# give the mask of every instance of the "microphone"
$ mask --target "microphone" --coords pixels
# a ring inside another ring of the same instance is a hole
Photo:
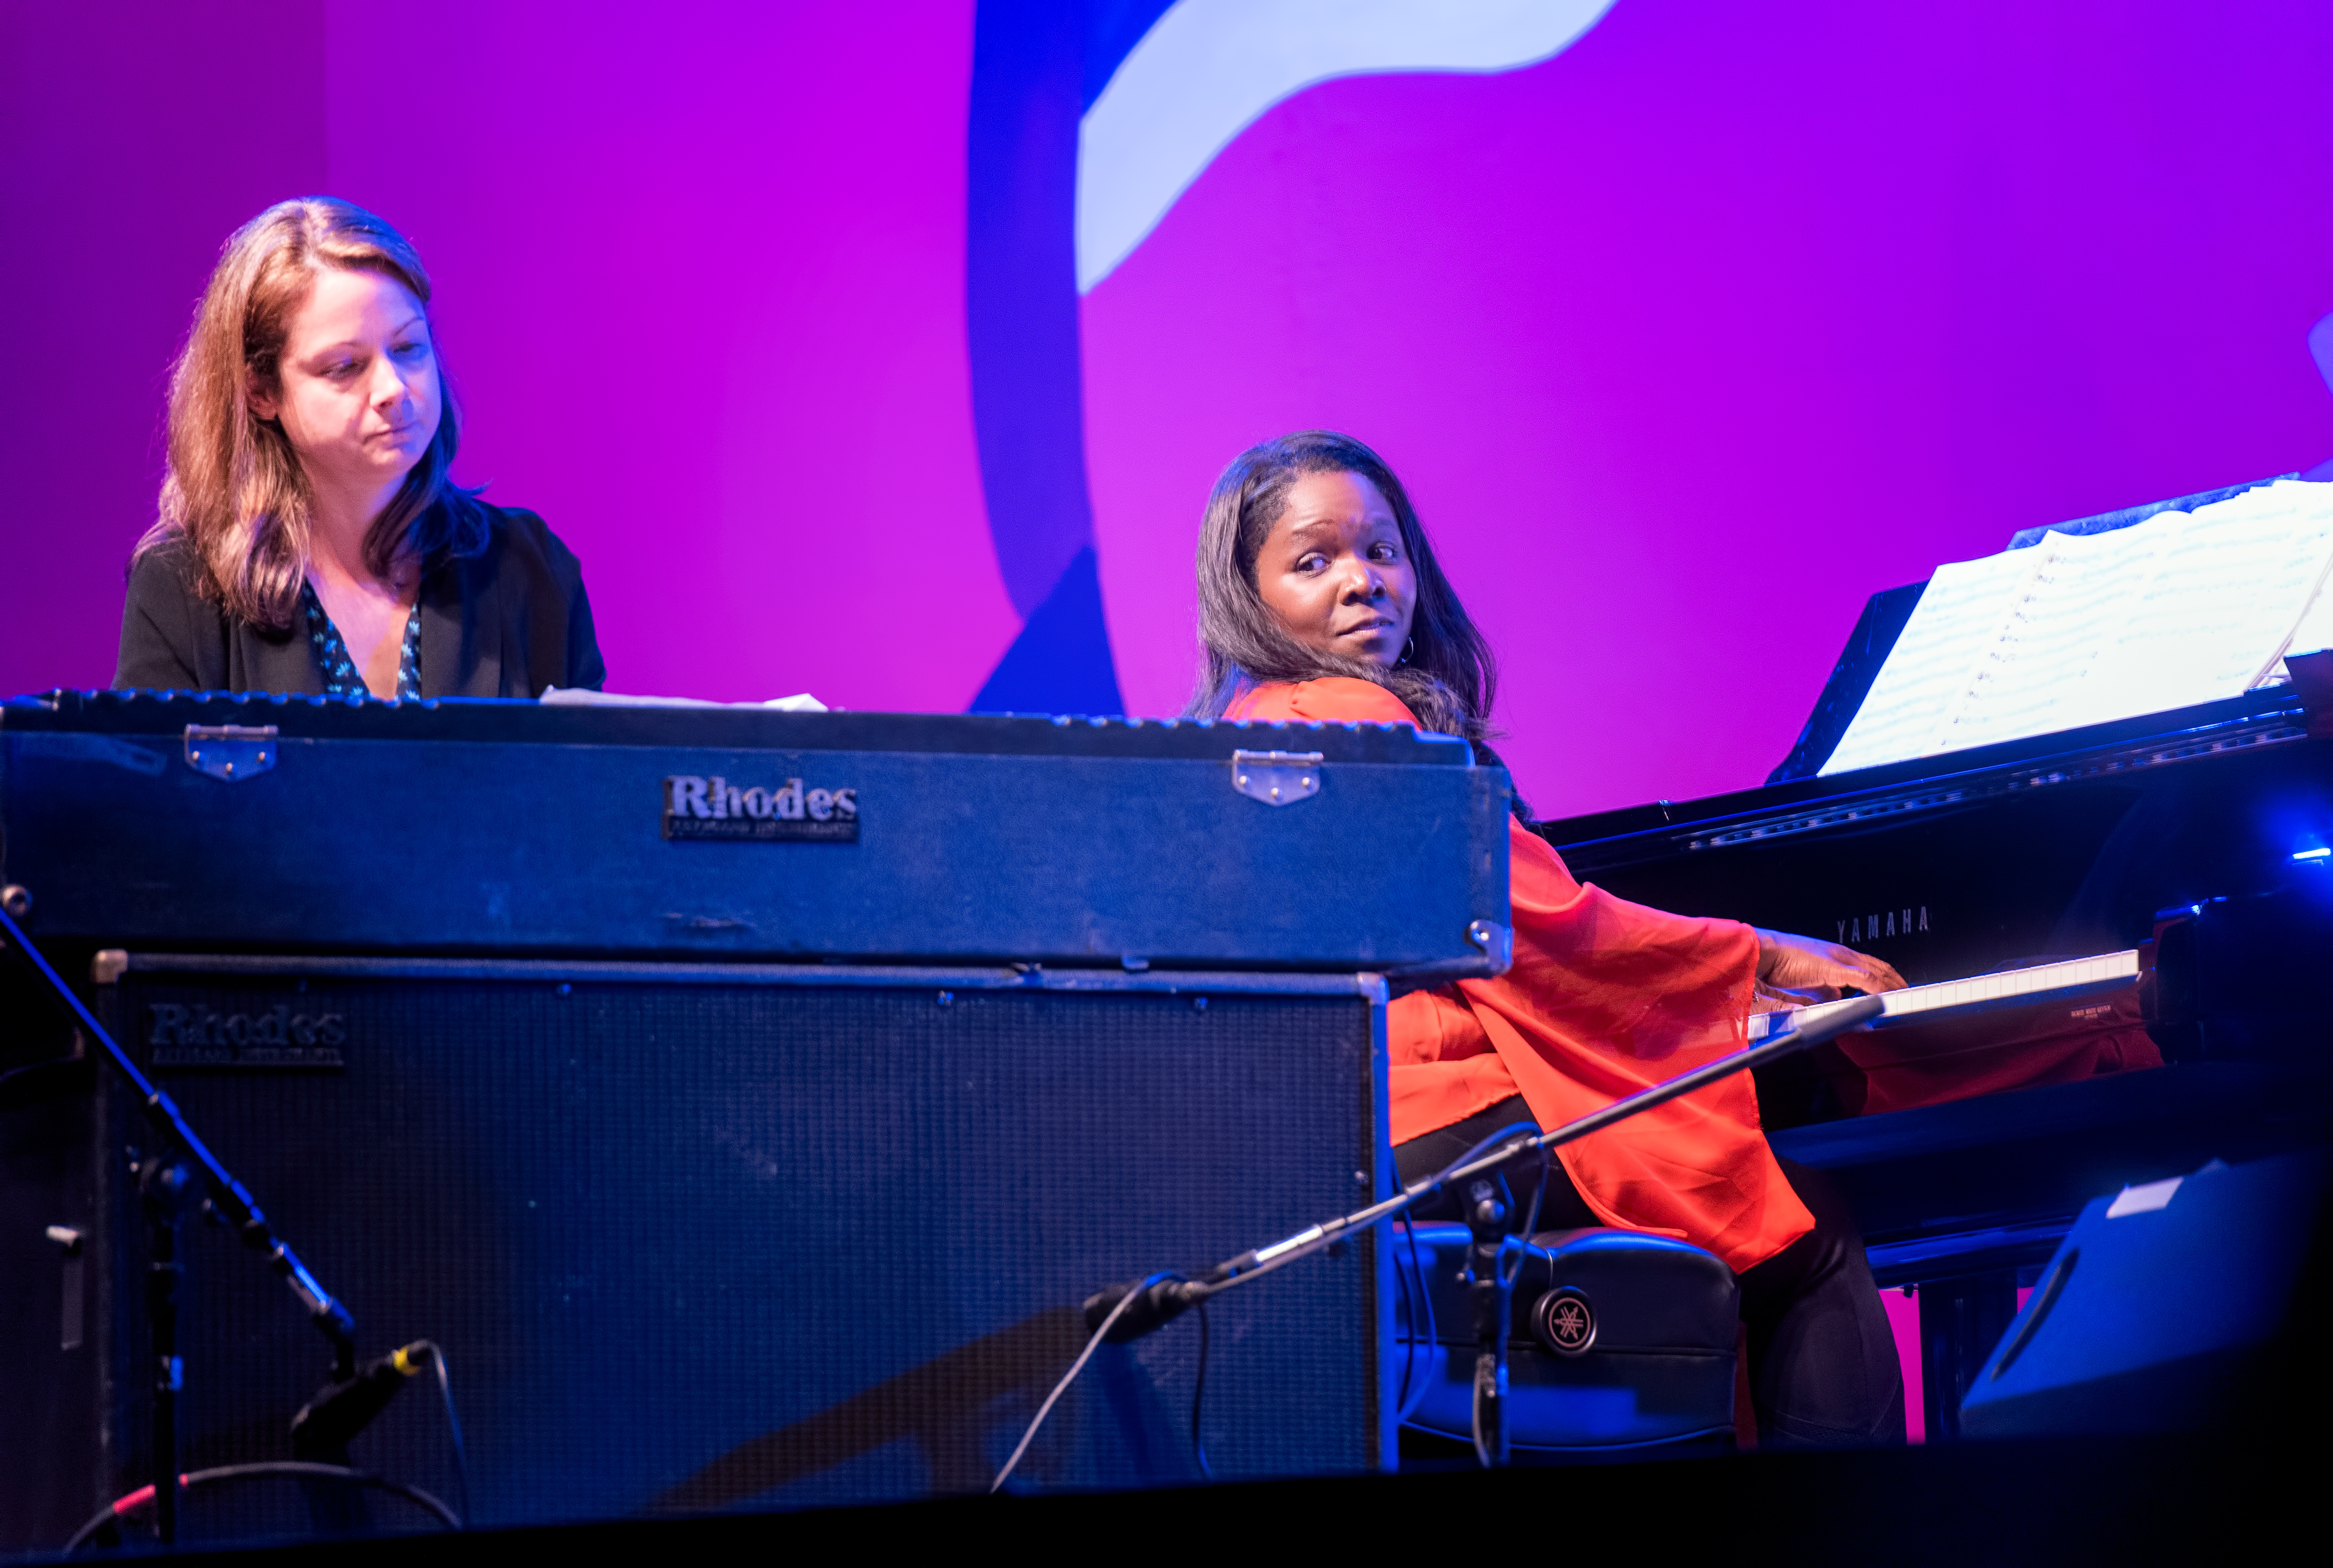
[[[351,1378],[328,1384],[293,1416],[290,1428],[295,1458],[344,1463],[347,1445],[392,1401],[408,1379],[427,1366],[432,1348],[427,1341],[410,1343],[362,1365]]]
[[[1139,1297],[1120,1315],[1107,1337],[1110,1343],[1127,1343],[1156,1330],[1180,1315],[1207,1293],[1205,1287],[1189,1281],[1168,1279],[1140,1291]],[[1140,1281],[1111,1285],[1086,1299],[1082,1307],[1089,1333],[1097,1330],[1124,1298],[1140,1288]]]

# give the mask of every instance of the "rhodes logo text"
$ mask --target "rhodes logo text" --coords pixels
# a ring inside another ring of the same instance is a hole
[[[856,843],[859,838],[859,805],[855,788],[805,789],[802,779],[788,779],[775,786],[742,786],[718,776],[667,776],[664,781],[663,837],[669,840],[710,840],[758,843],[796,841]]]
[[[151,1061],[156,1067],[339,1068],[344,1066],[341,1047],[347,1041],[346,1017],[339,1011],[296,1011],[286,1003],[226,1014],[206,1005],[149,1003]]]

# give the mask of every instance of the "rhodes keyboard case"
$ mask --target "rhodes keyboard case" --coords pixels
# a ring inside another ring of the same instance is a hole
[[[1394,725],[1215,722],[552,706],[521,701],[349,702],[254,696],[62,692],[0,704],[0,871],[29,894],[28,931],[62,944],[258,951],[494,953],[814,961],[979,962],[1377,971],[1419,980],[1503,969],[1508,923],[1507,775],[1475,764],[1465,742]]]

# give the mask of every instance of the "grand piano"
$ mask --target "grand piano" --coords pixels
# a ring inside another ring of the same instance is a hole
[[[1855,1207],[1880,1285],[1917,1290],[1929,1435],[1953,1436],[1960,1396],[2084,1202],[2121,1187],[2324,1143],[2333,1132],[2333,1020],[2323,994],[2333,970],[2333,653],[2288,657],[2292,679],[2221,702],[1884,767],[1819,776],[1911,614],[1924,584],[1873,595],[1796,746],[1764,787],[1688,802],[1664,801],[1537,825],[1577,875],[1639,903],[1834,939],[1890,961],[1922,994],[1958,1002],[1928,1025],[1907,1016],[1878,1066],[1868,1050],[1830,1048],[1761,1074],[1760,1104],[1777,1152],[1827,1173]],[[2092,532],[2233,493],[2223,490],[2062,526]],[[2002,980],[2047,969],[2087,982],[2026,996]],[[1976,1008],[1962,993],[2003,992]],[[2045,1066],[2021,1083],[2021,1061]]]

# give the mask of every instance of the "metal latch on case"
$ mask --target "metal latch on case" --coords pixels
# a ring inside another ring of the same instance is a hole
[[[1484,951],[1492,961],[1493,973],[1503,974],[1512,966],[1513,959],[1513,930],[1512,925],[1479,919],[1470,923],[1467,928],[1467,937],[1472,943]]]
[[[271,770],[276,762],[278,734],[277,726],[202,726],[188,724],[183,732],[186,764],[205,775],[228,781],[239,780]]]
[[[1235,749],[1231,757],[1234,790],[1271,806],[1286,806],[1318,794],[1320,789],[1322,752],[1254,751]]]

